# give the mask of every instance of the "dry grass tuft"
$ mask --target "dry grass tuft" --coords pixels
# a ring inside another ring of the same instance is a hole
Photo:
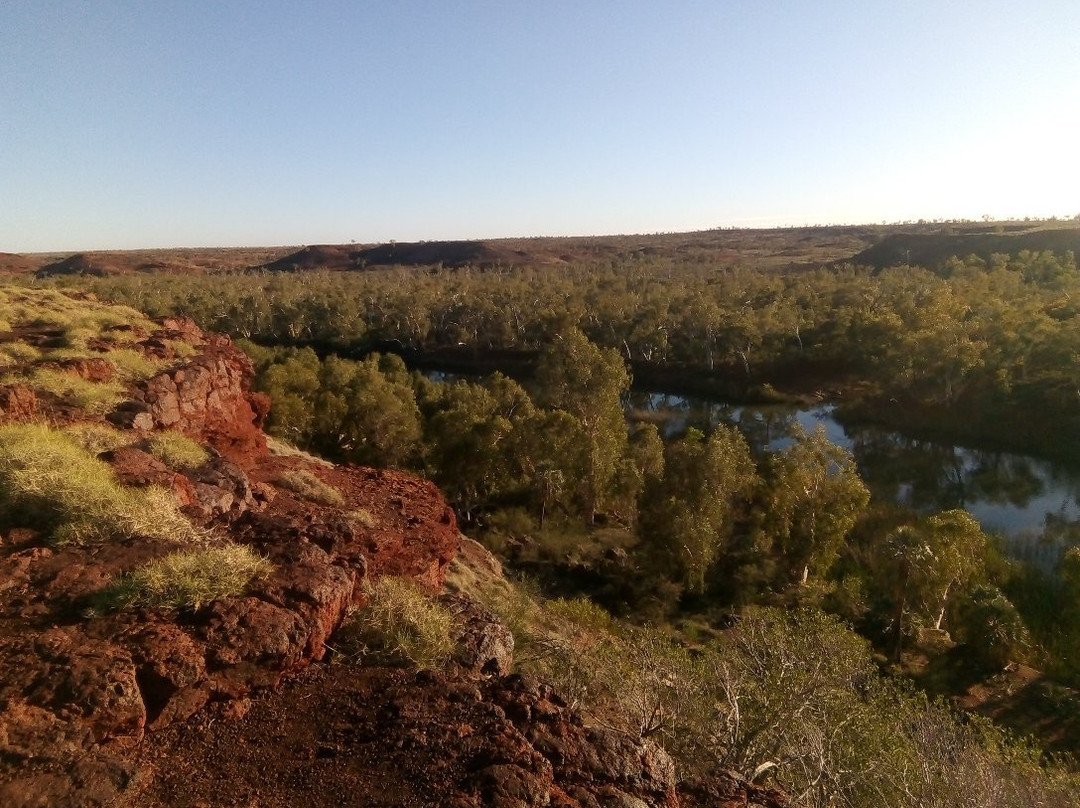
[[[39,359],[42,355],[40,350],[33,346],[22,342],[0,343],[0,368],[8,368],[31,363]]]
[[[284,472],[277,477],[276,483],[308,500],[321,504],[331,506],[340,506],[344,504],[344,497],[338,490],[324,482],[309,470],[298,469]]]
[[[273,566],[247,546],[231,544],[223,546],[176,552],[152,561],[130,573],[124,575],[99,595],[99,607],[109,610],[139,607],[167,609],[198,608],[202,605],[217,599],[241,594],[253,579],[269,574]]]
[[[297,457],[326,468],[333,468],[334,464],[324,459],[296,447],[281,439],[267,434],[267,448],[271,455],[289,457]]]
[[[210,459],[210,454],[205,448],[195,441],[181,433],[170,430],[156,433],[149,440],[149,452],[167,466],[175,470],[185,470],[199,467]]]
[[[350,511],[346,514],[346,519],[355,526],[371,529],[376,528],[379,523],[377,517],[368,510],[363,508]]]
[[[50,393],[90,414],[101,414],[110,410],[124,398],[125,387],[117,382],[93,382],[63,371],[47,368],[37,368],[26,374],[11,374],[3,378],[0,383],[21,383],[37,391]]]
[[[143,537],[185,541],[198,541],[204,535],[181,514],[172,492],[159,488],[129,489],[118,484],[109,465],[95,457],[69,434],[38,424],[0,426],[0,527],[24,525],[47,530],[55,542],[79,544],[117,539]]]
[[[116,429],[106,424],[93,422],[81,422],[63,427],[63,432],[89,453],[94,456],[126,446],[131,443],[131,435]]]
[[[447,664],[454,649],[454,622],[449,610],[424,595],[411,580],[384,576],[375,582],[365,581],[364,590],[369,602],[367,608],[356,613],[342,628],[338,635],[338,652],[355,660],[371,660],[379,664],[410,666],[426,669],[439,669]]]

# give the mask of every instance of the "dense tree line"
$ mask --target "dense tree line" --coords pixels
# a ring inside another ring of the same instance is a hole
[[[91,281],[96,290],[155,314],[186,312],[205,326],[262,342],[304,344],[341,351],[361,351],[380,346],[407,353],[480,357],[507,351],[529,354],[538,351],[550,335],[577,325],[596,345],[616,350],[631,366],[694,380],[722,379],[753,395],[765,382],[782,387],[804,377],[826,386],[839,381],[857,381],[862,415],[979,434],[986,440],[1066,452],[1080,441],[1077,392],[1080,387],[1080,278],[1073,255],[1024,252],[1015,257],[952,259],[938,272],[905,266],[878,271],[850,266],[787,274],[742,268],[630,258],[595,265],[497,270],[397,268],[359,273],[262,274],[219,276],[132,276]]]
[[[435,381],[407,369],[399,356],[374,354],[361,361],[319,356],[309,348],[265,348],[242,342],[256,360],[259,387],[276,401],[268,423],[269,431],[336,460],[411,468],[434,478],[454,504],[467,530],[505,526],[508,511],[520,514],[506,533],[555,543],[602,525],[627,535],[635,567],[617,571],[637,580],[621,582],[622,607],[632,612],[663,590],[668,612],[682,598],[694,603],[798,602],[829,606],[899,654],[924,629],[967,631],[989,656],[1024,651],[1024,628],[1001,638],[975,637],[970,628],[987,615],[974,613],[979,587],[990,585],[985,560],[994,554],[989,539],[964,510],[921,515],[897,510],[881,522],[849,453],[827,441],[823,433],[795,431],[791,446],[773,453],[754,451],[737,428],[720,424],[707,433],[692,428],[664,443],[655,424],[627,421],[620,402],[631,382],[619,353],[593,344],[573,327],[542,348],[533,392],[498,372],[480,381]],[[1017,611],[999,589],[978,596],[1004,610]]]

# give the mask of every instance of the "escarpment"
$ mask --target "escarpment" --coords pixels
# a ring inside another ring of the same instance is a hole
[[[333,465],[268,443],[261,427],[272,402],[251,391],[252,363],[229,340],[179,318],[153,323],[134,312],[48,292],[13,290],[0,300],[9,329],[0,338],[0,806],[450,805],[673,806],[680,804],[673,762],[654,742],[590,726],[545,683],[512,674],[513,636],[464,592],[445,593],[442,601],[455,617],[453,662],[441,673],[335,663],[340,626],[368,602],[366,583],[382,576],[405,578],[427,594],[438,594],[462,541],[452,512],[434,484],[397,471]],[[234,552],[254,569],[226,591],[158,592],[150,574],[165,575],[211,550]],[[780,805],[781,796],[733,781],[700,787],[701,796],[724,805]],[[469,563],[492,565],[495,561],[473,546]],[[689,791],[682,804],[699,804]]]

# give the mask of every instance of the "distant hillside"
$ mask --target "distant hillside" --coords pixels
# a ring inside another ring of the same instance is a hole
[[[937,269],[950,257],[974,255],[987,260],[995,253],[1015,255],[1024,250],[1039,251],[1048,250],[1059,254],[1069,250],[1080,255],[1080,228],[1030,230],[1022,233],[996,232],[932,233],[892,233],[877,244],[858,253],[848,260],[852,263],[872,266],[878,269],[905,264]]]
[[[949,256],[975,254],[985,258],[996,252],[1014,254],[1024,249],[1080,252],[1080,227],[1049,228],[1046,222],[921,222],[900,224],[835,225],[782,228],[720,228],[696,231],[594,236],[513,238],[307,245],[303,247],[183,248],[45,253],[21,255],[0,252],[0,274],[21,275],[36,273],[38,277],[123,275],[137,273],[205,273],[262,271],[283,272],[368,270],[392,266],[474,268],[543,267],[629,261],[654,261],[711,266],[740,266],[769,271],[795,271],[843,262],[882,267],[906,263],[938,268]]]
[[[388,266],[442,266],[454,268],[469,266],[485,268],[533,263],[549,263],[555,257],[542,247],[532,252],[511,247],[505,241],[445,241],[389,242],[371,246],[351,245],[316,245],[308,246],[265,265],[265,269],[272,271],[295,271],[320,270],[343,271]]]

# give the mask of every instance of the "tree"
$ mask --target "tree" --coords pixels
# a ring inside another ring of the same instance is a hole
[[[955,593],[971,585],[983,573],[989,541],[978,522],[965,511],[956,509],[935,514],[913,525],[904,525],[891,532],[885,542],[892,571],[894,611],[893,627],[895,639],[894,658],[899,661],[909,622],[905,617],[911,612],[919,623],[931,623],[935,630],[940,630],[949,604]]]
[[[260,379],[259,389],[270,396],[272,405],[267,424],[268,431],[297,444],[304,444],[311,439],[313,428],[313,405],[320,387],[320,361],[312,349],[293,350],[279,352],[271,360]]]
[[[361,463],[402,467],[418,458],[421,435],[420,415],[411,385],[402,380],[393,380],[381,371],[379,355],[375,354],[358,363],[347,392],[347,410],[340,431],[341,449],[350,460]]]
[[[525,435],[535,412],[531,399],[519,384],[497,372],[482,385],[459,381],[445,385],[428,419],[426,436],[432,473],[448,496],[468,518],[473,511],[513,492],[527,487],[531,481]]]
[[[642,529],[644,543],[670,568],[675,568],[689,591],[698,594],[705,592],[707,574],[727,544],[740,506],[758,482],[755,467],[745,440],[736,429],[719,425],[708,438],[698,430],[690,428],[684,436],[665,447],[663,475],[648,494]]]
[[[769,458],[767,478],[759,499],[757,508],[759,545],[773,548],[791,577],[805,584],[811,573],[822,575],[832,566],[847,535],[869,501],[869,491],[859,477],[852,454],[828,441],[822,427],[808,434],[797,425],[793,428],[794,444]]]
[[[597,347],[577,328],[572,328],[550,343],[541,354],[537,371],[540,404],[544,406],[565,411],[580,423],[584,444],[584,465],[579,494],[583,509],[591,522],[599,506],[605,502],[611,493],[618,465],[627,448],[627,430],[620,397],[629,389],[630,377],[617,350]]]

